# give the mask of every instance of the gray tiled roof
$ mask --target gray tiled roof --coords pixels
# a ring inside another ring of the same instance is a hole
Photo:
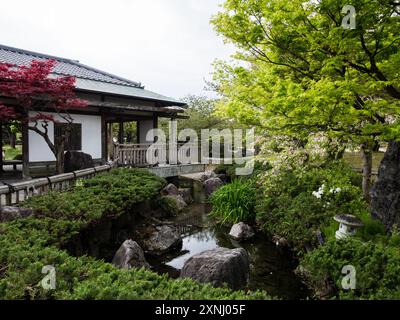
[[[23,65],[28,66],[32,60],[47,60],[52,59],[58,62],[53,71],[54,75],[71,76],[76,77],[76,89],[127,96],[134,98],[150,100],[162,102],[165,105],[175,105],[182,106],[186,104],[179,101],[144,89],[140,83],[126,79],[120,77],[85,65],[73,60],[56,57],[6,46],[0,44],[0,63],[7,63],[19,66]]]

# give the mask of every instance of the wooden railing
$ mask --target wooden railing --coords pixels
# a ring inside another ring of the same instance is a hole
[[[77,180],[91,178],[100,173],[109,171],[112,167],[111,165],[105,165],[97,167],[81,170],[49,177],[31,180],[0,186],[0,206],[5,206],[17,205],[32,196],[44,194],[52,190],[57,190],[61,191],[66,190],[73,186]]]
[[[151,146],[147,144],[115,144],[114,151],[114,158],[119,166],[144,166],[148,165],[148,161],[146,159],[146,155],[148,148]]]
[[[151,154],[147,155],[147,151],[151,144],[114,144],[114,161],[120,166],[143,167],[156,165],[155,155]],[[156,155],[160,158],[165,158],[168,165],[169,161],[169,145],[167,144],[157,151],[166,153],[163,155]],[[179,148],[185,143],[178,143],[177,146],[178,151],[177,154],[178,159],[183,159],[183,151]],[[146,157],[149,156],[149,158]]]

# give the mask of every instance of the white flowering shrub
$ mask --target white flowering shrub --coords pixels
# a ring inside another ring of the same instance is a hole
[[[323,167],[315,166],[311,163],[298,162],[298,153],[292,158],[288,157],[288,161],[276,162],[274,168],[259,177],[258,182],[262,194],[257,207],[257,218],[259,223],[263,225],[265,231],[273,235],[277,235],[286,238],[294,248],[301,250],[307,245],[316,244],[316,232],[334,223],[333,216],[337,214],[353,214],[359,216],[364,215],[367,211],[367,206],[362,197],[360,176],[345,164],[341,162],[333,162]]]

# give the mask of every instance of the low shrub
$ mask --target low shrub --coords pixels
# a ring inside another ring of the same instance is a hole
[[[228,289],[213,288],[208,285],[203,285],[189,279],[181,280],[173,280],[164,275],[159,275],[151,271],[140,269],[122,270],[102,261],[87,256],[73,257],[59,247],[86,227],[105,217],[113,217],[133,208],[138,203],[158,196],[160,190],[165,184],[165,180],[157,177],[144,170],[126,169],[117,169],[89,180],[82,181],[74,188],[67,192],[53,192],[47,195],[30,198],[24,205],[36,210],[35,216],[0,224],[0,299],[175,299],[266,299],[270,297],[261,292],[232,291]],[[56,271],[56,290],[46,290],[40,285],[43,278],[42,268],[49,265],[54,266]]]
[[[259,186],[259,196],[257,208],[257,219],[267,233],[286,238],[292,247],[296,249],[299,253],[303,250],[305,245],[313,245],[317,243],[316,234],[318,230],[328,231],[328,235],[333,231],[334,225],[333,216],[337,214],[351,214],[361,217],[368,213],[368,205],[363,201],[361,188],[353,183],[358,183],[358,174],[342,162],[335,162],[323,167],[314,167],[309,164],[296,167],[281,167],[275,168],[260,177]]]
[[[197,283],[189,279],[181,280],[173,280],[165,275],[159,275],[151,271],[141,269],[121,270],[108,263],[84,256],[78,258],[70,256],[68,253],[53,246],[47,246],[46,241],[42,241],[42,234],[34,230],[20,229],[16,225],[0,224],[0,299],[73,299],[176,299],[263,299],[268,298],[264,293],[258,292],[246,293],[242,291],[235,292],[227,289],[219,289]],[[54,266],[56,271],[56,290],[44,290],[40,283],[45,276],[42,272],[42,268],[49,265]]]
[[[313,285],[316,290],[321,289],[321,279],[329,279],[334,285],[334,291],[331,298],[350,299],[400,299],[400,253],[399,246],[393,246],[390,240],[388,245],[381,242],[364,242],[356,238],[349,238],[351,239],[337,241],[331,240],[324,245],[307,254],[302,258],[301,265],[306,272],[309,283]],[[342,288],[342,279],[346,275],[342,273],[342,268],[348,265],[354,266],[356,273],[356,290],[346,290]]]
[[[35,215],[41,221],[34,221],[39,226],[47,223],[52,228],[57,228],[62,225],[61,230],[71,230],[71,233],[75,233],[89,224],[104,218],[111,217],[116,217],[125,212],[133,210],[137,204],[158,196],[160,190],[166,185],[166,181],[142,169],[115,169],[107,173],[99,175],[91,179],[81,181],[76,187],[69,191],[65,192],[51,192],[45,195],[31,198],[26,201],[22,206],[31,208],[35,211]],[[60,237],[57,232],[54,236],[54,241],[59,241]]]
[[[240,179],[236,179],[231,183],[223,186],[213,193],[211,197],[211,201],[213,205],[213,209],[212,214],[217,217],[222,219],[222,223],[229,222],[229,223],[246,222],[254,223],[255,216],[256,189],[255,189],[252,181],[244,181]]]

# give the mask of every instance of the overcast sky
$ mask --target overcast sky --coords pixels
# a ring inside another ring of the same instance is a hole
[[[233,48],[224,44],[222,39],[217,36],[209,23],[210,17],[218,11],[221,0],[56,0],[13,0],[0,2],[0,43],[6,45],[58,56],[78,60],[83,63],[142,83],[147,89],[170,96],[179,98],[189,94],[211,94],[204,91],[205,79],[211,80],[212,62],[216,59],[227,59],[233,52]]]

